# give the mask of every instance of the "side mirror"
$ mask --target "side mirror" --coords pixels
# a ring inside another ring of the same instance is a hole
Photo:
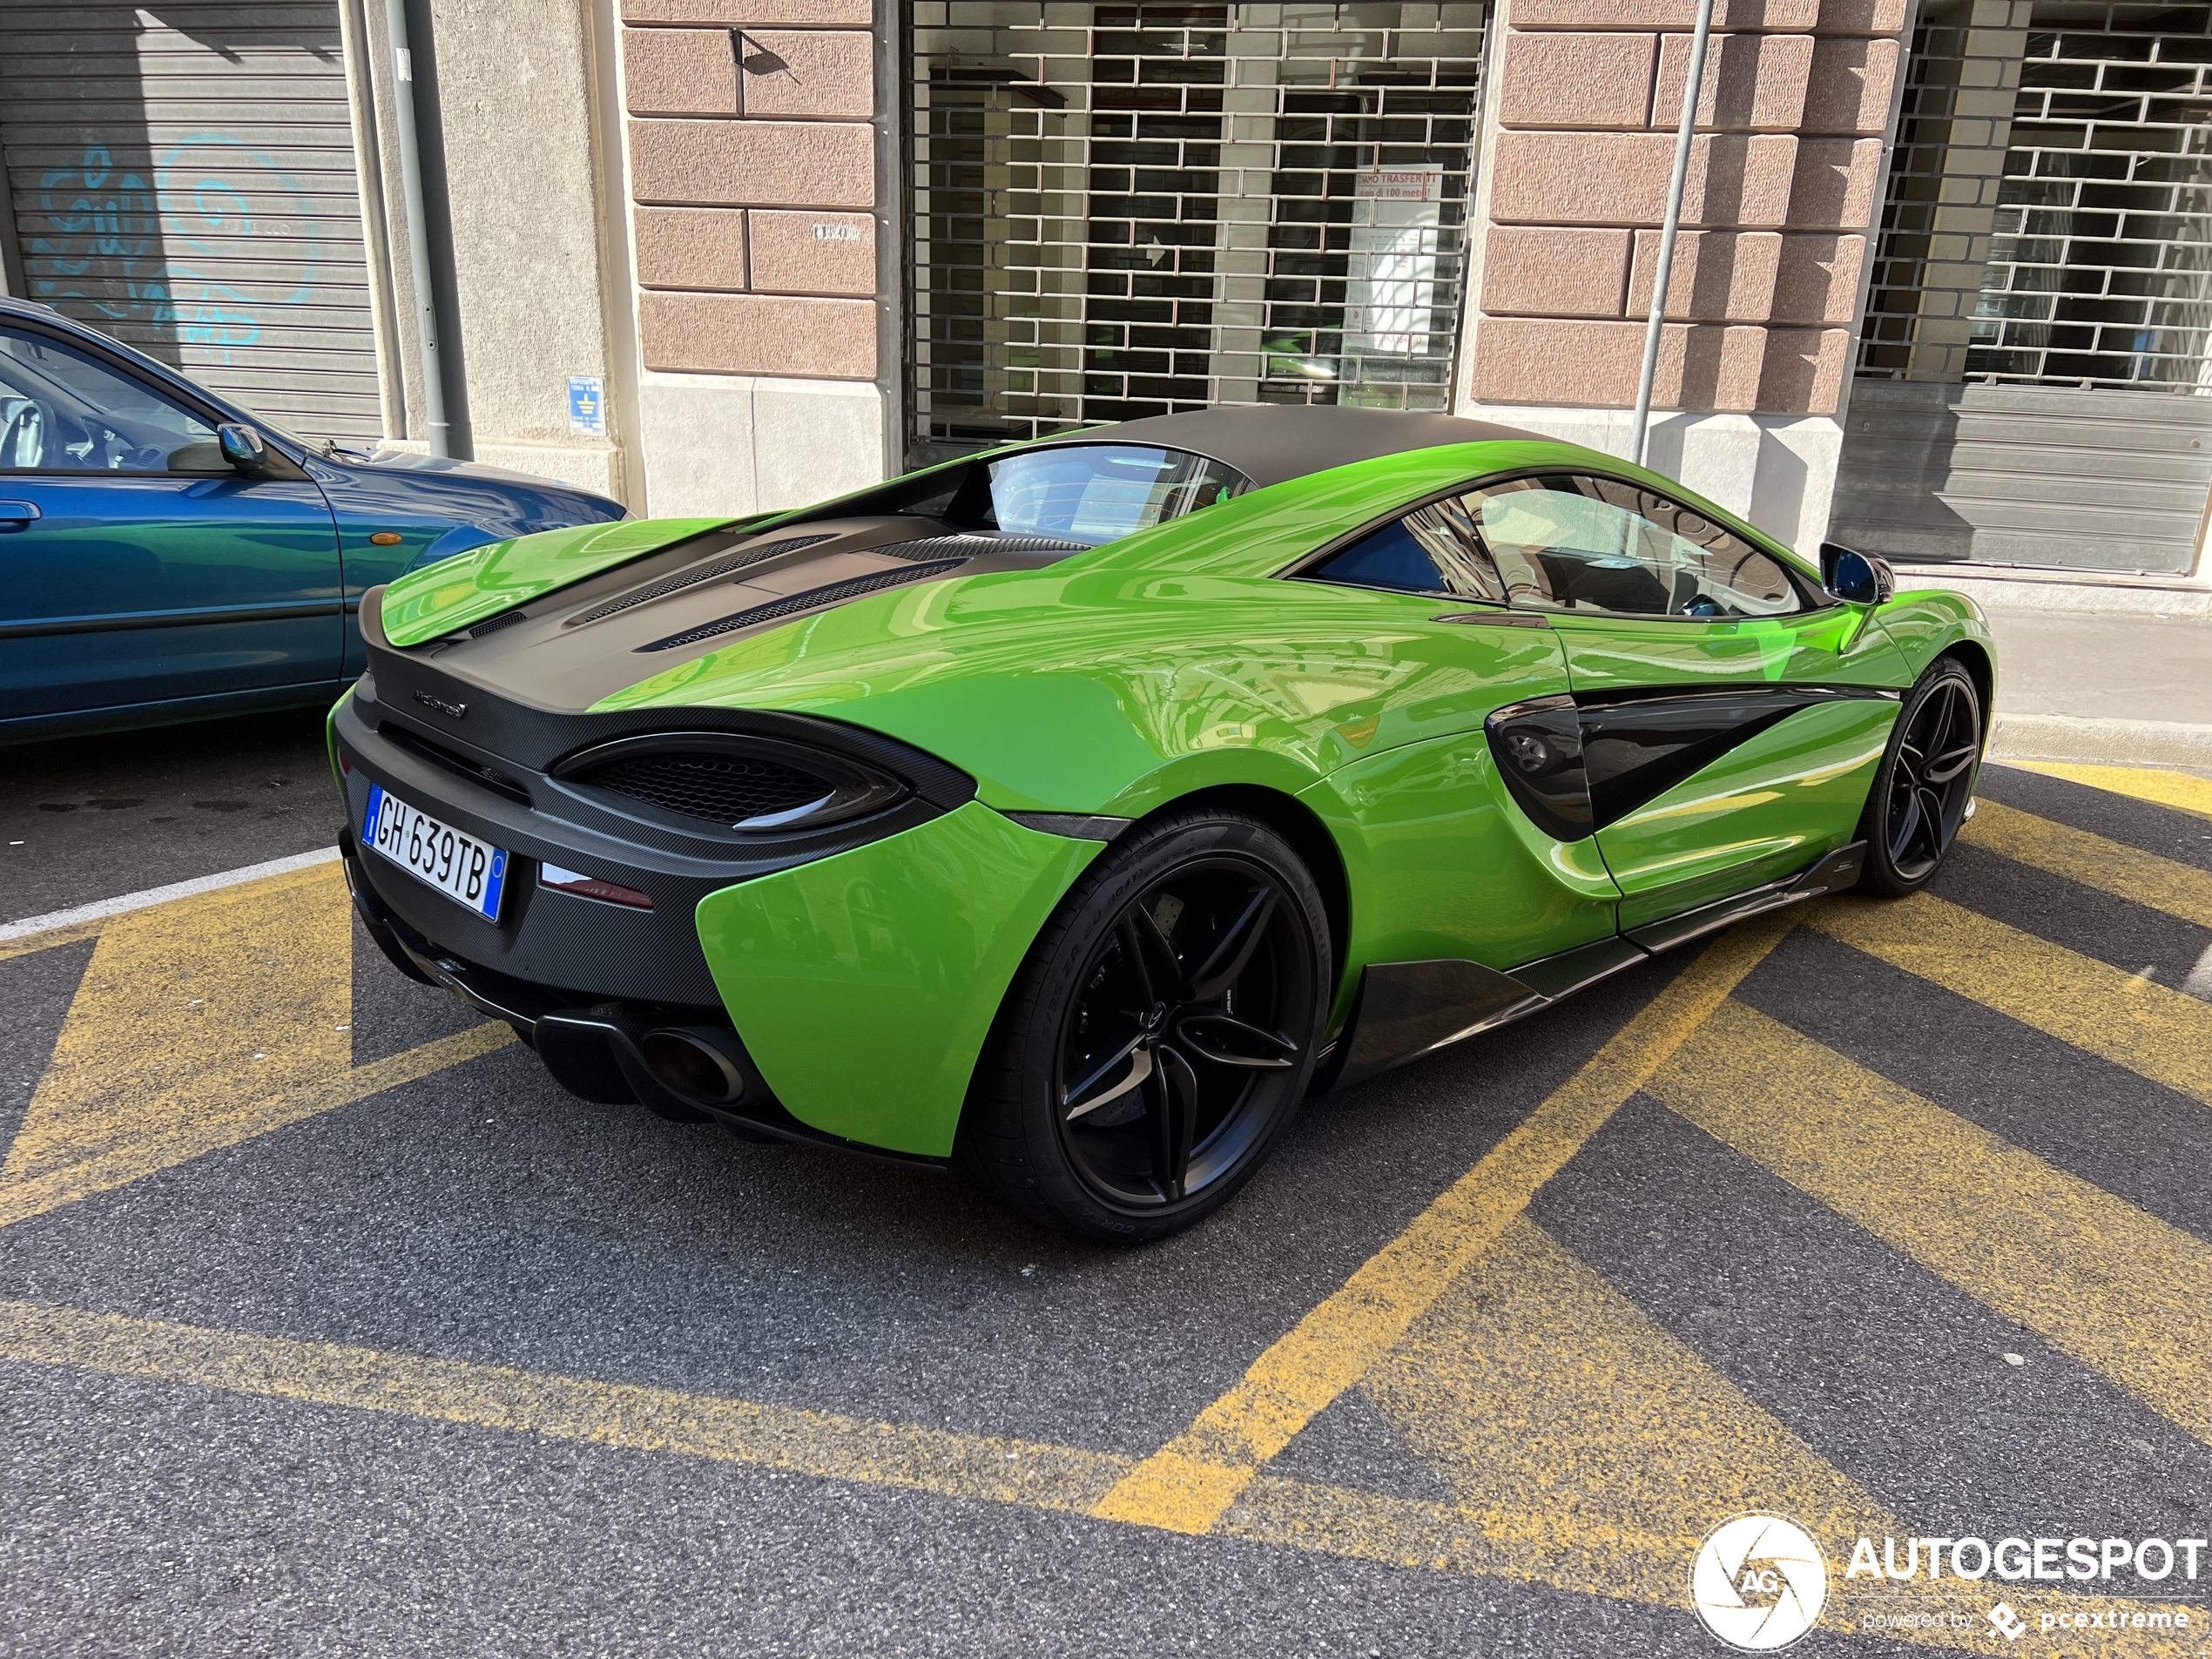
[[[239,423],[226,423],[218,427],[217,435],[220,450],[226,461],[242,473],[257,474],[268,469],[269,454],[265,441],[253,426]]]
[[[1894,596],[1896,586],[1892,570],[1885,560],[1831,543],[1823,543],[1820,552],[1823,589],[1833,596],[1856,604],[1877,605],[1886,602]]]

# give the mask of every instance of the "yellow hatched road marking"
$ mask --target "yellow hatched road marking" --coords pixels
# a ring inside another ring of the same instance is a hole
[[[1966,840],[2013,860],[2029,865],[2198,925],[2212,929],[2212,873],[1984,799],[1966,828]]]
[[[2212,817],[2212,780],[2185,772],[2147,768],[2101,766],[2053,762],[2007,761],[2002,763],[2153,803]]]
[[[1196,1534],[1211,1528],[1257,1474],[1318,1411],[1358,1381],[1524,1209],[1534,1195],[1680,1045],[1787,932],[1788,918],[1770,918],[1737,928],[1716,942],[1474,1167],[1251,1365],[1242,1379],[1105,1495],[1098,1515]]]
[[[1083,1515],[1131,1468],[1129,1458],[1086,1449],[488,1365],[10,1301],[0,1303],[0,1359],[551,1438],[632,1452],[681,1455],[949,1497]],[[1669,1561],[1621,1562],[1619,1550],[1644,1541],[1609,1527],[1587,1531],[1571,1514],[1549,1521],[1550,1556],[1536,1559],[1528,1505],[1488,1511],[1261,1476],[1250,1482],[1217,1534],[1257,1543],[1402,1566],[1542,1583],[1580,1594],[1683,1608],[1688,1548]],[[1983,1585],[1947,1586],[1914,1596],[1916,1609],[1959,1595],[1974,1628],[1885,1631],[1892,1640],[1924,1647],[1984,1649],[1978,1617],[1989,1599]],[[2153,1659],[2178,1659],[2198,1649],[2130,1631],[2102,1651]],[[1833,1581],[1828,1625],[1854,1629],[1853,1584]],[[1851,1523],[1856,1495],[1844,1488],[1817,1514],[1830,1526]],[[1861,1592],[1873,1608],[1895,1605],[1879,1585]],[[1651,1548],[1672,1552],[1679,1528],[1650,1538]],[[1570,1569],[1585,1564],[1601,1575],[1581,1580]],[[2136,1605],[2098,1600],[2103,1609]]]
[[[329,864],[109,919],[80,981],[53,1052],[0,1173],[0,1224],[16,1222],[449,1067],[513,1042],[506,1026],[482,1025],[356,1069],[351,1061],[352,907],[337,866]]]
[[[1784,1512],[1823,1538],[1905,1535],[1911,1529],[1606,1280],[1524,1217],[1509,1223],[1494,1244],[1369,1373],[1361,1390],[1466,1508],[1486,1516],[1485,1534],[1516,1576],[1578,1589],[1598,1584],[1646,1601],[1680,1601],[1686,1563],[1705,1532],[1731,1514],[1752,1509]]]
[[[2212,1246],[1998,1137],[1732,999],[1647,1084],[1649,1091],[1689,1121],[1909,1256],[1986,1305],[2121,1385],[2198,1439],[2212,1445]]]
[[[1807,922],[1840,941],[2205,1103],[2212,1105],[2212,1005],[1923,893],[1890,904],[1851,900],[1820,901],[1805,913]]]
[[[0,941],[0,961],[34,954],[98,935],[108,926],[111,919],[101,919],[64,925],[15,939]]]

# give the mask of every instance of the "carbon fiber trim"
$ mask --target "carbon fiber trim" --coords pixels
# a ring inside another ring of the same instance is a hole
[[[884,589],[943,576],[969,562],[963,556],[914,565],[910,570],[886,571],[827,584],[745,610],[637,648],[641,652],[677,649],[786,616],[832,604]]]
[[[723,556],[695,569],[679,572],[610,600],[567,620],[564,625],[573,627],[601,620],[684,590],[709,583],[766,560],[836,538],[835,532],[787,538]]]
[[[1049,536],[976,534],[936,536],[890,543],[867,550],[873,553],[918,562],[948,556],[977,556],[1045,553],[1072,553],[1089,550],[1089,544]]]

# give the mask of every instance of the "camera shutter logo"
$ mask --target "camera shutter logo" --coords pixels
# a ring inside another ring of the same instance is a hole
[[[1826,1600],[1828,1573],[1824,1555],[1813,1538],[1794,1521],[1778,1515],[1749,1512],[1728,1519],[1706,1535],[1692,1559],[1689,1586],[1691,1602],[1707,1630],[1726,1644],[1744,1651],[1772,1651],[1795,1642],[1816,1624]]]

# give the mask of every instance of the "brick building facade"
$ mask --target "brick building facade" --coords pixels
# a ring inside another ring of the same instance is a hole
[[[1066,3],[1058,0],[407,0],[435,271],[462,454],[606,488],[644,513],[732,513],[815,500],[939,455],[1071,426],[1214,402],[1321,401],[1456,410],[1625,450],[1689,51],[1696,0],[1489,0],[1489,3]],[[1831,532],[1905,561],[1970,561],[2198,577],[2212,442],[2212,3],[2136,7],[2124,0],[1718,0],[1661,341],[1649,459],[1801,547]],[[359,185],[357,341],[326,427],[346,436],[381,421],[388,442],[424,442],[409,213],[395,160],[400,113],[386,6],[330,0],[343,51]],[[306,395],[284,418],[314,434],[320,411]]]

